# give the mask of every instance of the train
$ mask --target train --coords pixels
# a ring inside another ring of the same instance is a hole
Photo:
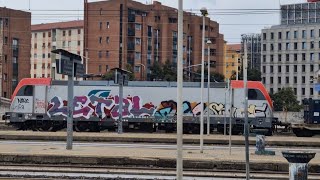
[[[52,80],[51,78],[25,78],[19,82],[12,96],[11,101],[10,111],[5,113],[2,119],[6,120],[10,125],[23,130],[29,129],[39,131],[57,131],[66,127],[66,123],[68,111],[67,92],[68,90],[67,81]],[[231,128],[233,134],[239,134],[243,132],[244,122],[244,81],[230,81],[229,88],[227,83],[210,83],[210,88],[204,87],[205,92],[209,89],[210,96],[204,96],[203,111],[201,109],[201,87],[199,82],[184,82],[183,87],[183,129],[184,133],[196,133],[200,132],[200,121],[201,111],[205,116],[204,123],[210,123],[210,131],[224,132],[225,123],[228,129]],[[177,82],[153,81],[129,81],[127,86],[124,87],[123,94],[123,103],[122,120],[124,131],[138,130],[149,132],[161,131],[172,132],[176,130],[176,114],[177,106],[176,99],[177,95]],[[119,118],[119,86],[112,81],[102,81],[87,80],[83,81],[74,81],[74,87],[73,112],[74,130],[81,132],[98,132],[106,129],[112,131],[116,129]],[[260,131],[268,135],[272,135],[273,127],[273,106],[272,101],[266,89],[262,83],[258,81],[248,81],[248,119],[251,131]],[[229,117],[232,123],[229,128]],[[206,119],[209,112],[209,120]]]

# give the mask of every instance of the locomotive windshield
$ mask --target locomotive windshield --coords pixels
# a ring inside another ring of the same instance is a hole
[[[256,89],[249,89],[248,92],[248,99],[251,100],[266,100],[266,99],[260,90]]]
[[[33,96],[33,86],[31,85],[26,85],[28,86],[24,86],[20,88],[17,94],[17,96]]]

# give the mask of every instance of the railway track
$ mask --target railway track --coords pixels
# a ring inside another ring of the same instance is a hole
[[[103,179],[114,178],[118,177],[124,179],[128,177],[139,179],[174,179],[175,177],[176,169],[172,168],[144,167],[102,166],[93,166],[71,165],[62,165],[28,164],[2,164],[0,167],[0,177],[13,177],[17,178],[19,177],[38,178],[53,178],[74,179],[79,178],[94,179],[98,178]],[[184,176],[188,179],[207,179],[218,178],[241,179],[245,178],[245,170],[220,170],[204,169],[200,170],[190,169],[184,169]],[[255,171],[250,172],[251,179],[276,179],[281,180],[288,179],[288,172]],[[309,173],[308,179],[313,180],[320,179],[320,173]]]

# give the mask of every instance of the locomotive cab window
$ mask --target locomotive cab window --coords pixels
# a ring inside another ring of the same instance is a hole
[[[251,100],[265,100],[265,98],[263,94],[262,94],[260,90],[256,89],[249,89],[248,92],[248,99]]]
[[[17,94],[17,96],[33,96],[33,88],[34,90],[33,86],[29,85],[25,86],[24,86],[20,88]]]

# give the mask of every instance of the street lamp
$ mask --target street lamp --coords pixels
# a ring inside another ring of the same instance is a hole
[[[206,42],[208,46],[208,73],[207,88],[207,135],[210,135],[210,113],[209,113],[210,111],[209,107],[210,103],[209,94],[210,96],[209,90],[210,92],[210,68],[211,70],[210,63],[210,45],[213,43],[209,40]]]
[[[204,109],[203,98],[204,80],[204,58],[205,34],[205,18],[208,14],[208,12],[206,8],[201,8],[201,10],[200,11],[203,17],[202,32],[202,58],[201,75],[201,106],[200,125],[200,153],[203,153],[203,140],[204,122]]]

